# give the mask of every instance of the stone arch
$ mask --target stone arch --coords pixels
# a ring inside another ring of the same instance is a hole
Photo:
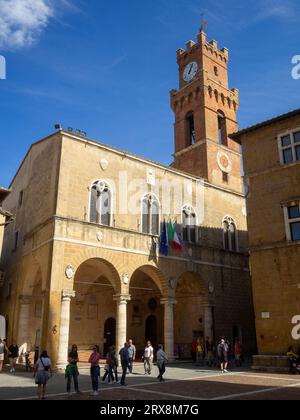
[[[199,293],[204,296],[206,297],[207,293],[207,289],[205,281],[204,281],[199,273],[191,271],[183,271],[178,275],[176,283],[176,292],[181,279],[185,278],[187,281],[187,283],[191,283],[192,281],[196,281],[197,283]]]
[[[145,339],[153,341],[152,345],[157,346],[159,342],[163,342],[164,333],[163,328],[164,312],[164,308],[161,302],[166,285],[165,278],[160,270],[150,265],[144,265],[136,269],[133,273],[130,280],[129,291],[131,299],[128,303],[128,307],[127,328],[129,336],[135,341],[139,355],[143,351],[145,343]],[[157,320],[154,324],[148,323],[149,318]],[[148,330],[153,325],[153,331]]]
[[[35,259],[33,265],[25,273],[20,295],[18,297],[18,314],[16,319],[15,330],[11,339],[15,339],[19,346],[19,353],[23,358],[25,362],[24,355],[27,351],[34,351],[36,346],[40,346],[42,334],[43,318],[44,314],[45,298],[44,289],[45,291],[45,279],[43,276],[42,267]]]
[[[28,260],[24,261],[23,266],[20,271],[22,272],[22,285],[20,291],[20,295],[25,296],[31,296],[34,288],[37,283],[41,283],[42,290],[45,290],[47,281],[47,275],[48,265],[46,264],[43,265],[37,258],[33,257],[28,257]]]
[[[104,268],[105,273],[109,273],[110,275],[109,279],[113,286],[116,293],[120,293],[121,289],[121,277],[120,272],[121,274],[119,263],[120,265],[120,260],[117,255],[113,252],[108,250],[97,248],[92,248],[78,255],[71,263],[75,265],[76,272],[75,270],[74,280],[81,266],[89,261],[94,261],[98,265],[102,265],[102,268]]]
[[[208,302],[208,293],[206,285],[202,278],[197,272],[185,271],[180,274],[177,280],[175,295],[176,304],[174,310],[174,339],[177,349],[178,354],[180,358],[191,358],[191,344],[194,339],[201,338],[204,342],[205,336],[205,309]]]
[[[99,257],[97,258],[89,258],[81,263],[77,269],[74,278],[74,286],[75,296],[71,302],[70,329],[69,345],[76,343],[79,347],[80,351],[86,351],[90,349],[92,345],[98,344],[103,352],[105,348],[105,322],[111,318],[117,319],[117,308],[114,296],[120,292],[120,278],[118,272],[111,262]]]
[[[136,272],[140,271],[142,272],[152,279],[152,280],[163,296],[165,294],[168,286],[167,285],[167,280],[165,275],[160,269],[153,265],[147,264],[142,266],[137,267],[136,266],[134,270],[132,270],[132,274],[130,280],[129,287],[129,289]]]

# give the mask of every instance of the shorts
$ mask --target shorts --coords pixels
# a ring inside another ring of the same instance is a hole
[[[223,355],[219,356],[219,359],[220,363],[228,363],[228,355]]]
[[[0,354],[0,361],[4,361],[4,353],[2,354]]]
[[[38,371],[36,375],[35,380],[36,385],[46,385],[50,377],[48,372],[46,371]]]

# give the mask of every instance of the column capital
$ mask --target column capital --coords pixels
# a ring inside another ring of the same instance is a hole
[[[62,300],[65,301],[70,300],[76,296],[76,292],[73,290],[62,290]]]
[[[113,300],[117,302],[118,303],[123,304],[127,304],[131,299],[131,295],[125,294],[118,294],[113,296]]]
[[[24,305],[28,305],[30,304],[32,300],[32,296],[24,295],[20,295],[19,298],[20,303]]]
[[[167,297],[169,298],[162,298],[160,301],[161,305],[176,305],[177,303],[176,299],[172,297]]]

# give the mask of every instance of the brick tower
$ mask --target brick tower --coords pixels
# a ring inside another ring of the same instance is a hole
[[[202,31],[197,35],[197,43],[190,41],[186,43],[186,50],[181,49],[177,50],[177,60],[179,68],[179,90],[171,90],[171,104],[175,117],[175,150],[173,167],[203,178],[216,185],[238,192],[242,192],[242,162],[239,144],[229,138],[230,134],[237,131],[237,114],[239,103],[239,94],[237,89],[228,89],[228,62],[229,54],[227,48],[219,49],[216,40],[208,42],[206,34]]]

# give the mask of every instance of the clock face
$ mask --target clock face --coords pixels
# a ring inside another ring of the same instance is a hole
[[[198,71],[198,66],[197,62],[191,62],[185,67],[183,75],[183,78],[185,82],[189,82],[194,79]]]

